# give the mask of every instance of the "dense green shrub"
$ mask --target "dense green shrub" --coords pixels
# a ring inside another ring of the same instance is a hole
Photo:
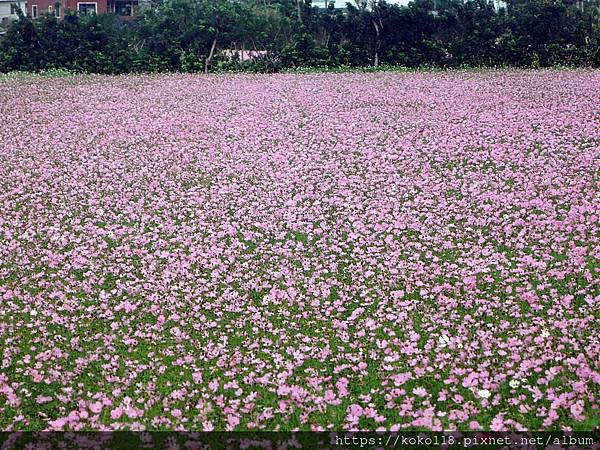
[[[70,13],[62,20],[46,15],[34,20],[22,15],[8,26],[4,35],[0,36],[0,72],[63,70],[74,72],[105,73],[180,71],[190,72],[223,71],[275,72],[287,69],[379,66],[432,67],[471,67],[494,66],[538,67],[561,66],[600,66],[600,0],[588,0],[581,3],[568,0],[507,0],[507,9],[498,10],[484,0],[436,0],[435,8],[432,0],[413,0],[407,8],[371,0],[349,2],[344,9],[312,7],[310,0],[170,0],[155,2],[134,21],[125,22],[115,15],[82,15]],[[226,50],[254,50],[258,56],[250,61],[224,55]]]

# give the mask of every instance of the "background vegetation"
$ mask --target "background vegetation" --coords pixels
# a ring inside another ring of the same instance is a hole
[[[444,68],[494,66],[538,67],[561,66],[600,66],[600,0],[508,0],[506,8],[498,10],[485,0],[416,0],[403,7],[373,0],[347,3],[345,8],[316,7],[308,0],[154,0],[140,12],[138,20],[126,22],[111,14],[86,16],[70,13],[62,21],[48,15],[35,20],[24,16],[9,25],[4,35],[0,37],[0,72],[58,70],[116,74],[130,72],[181,71],[190,72],[234,70],[269,72],[308,67],[328,68],[378,66],[429,67]],[[249,62],[226,56],[228,49],[254,51],[258,56]]]

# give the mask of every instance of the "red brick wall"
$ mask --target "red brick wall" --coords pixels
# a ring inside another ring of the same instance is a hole
[[[61,18],[63,18],[66,9],[77,11],[78,9],[78,3],[97,3],[97,13],[99,14],[107,12],[107,0],[61,0],[61,12]],[[28,0],[27,5],[27,10],[29,15],[32,15],[33,5],[38,5],[38,16],[40,16],[48,11],[48,6],[54,6],[57,0]]]

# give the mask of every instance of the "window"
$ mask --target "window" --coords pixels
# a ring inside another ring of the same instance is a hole
[[[60,17],[60,4],[58,3],[54,4],[56,5],[52,5],[48,6],[48,12],[49,14],[54,16],[55,17]]]
[[[34,19],[38,17],[38,6],[36,5],[32,5],[32,18],[34,18]]]
[[[79,13],[88,14],[97,13],[97,4],[96,2],[92,3],[88,3],[77,3]]]
[[[123,1],[116,1],[112,4],[113,12],[116,14],[120,16],[133,16],[132,2],[128,1],[127,2]]]

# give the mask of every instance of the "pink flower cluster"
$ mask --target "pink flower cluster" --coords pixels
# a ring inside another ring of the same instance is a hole
[[[361,429],[513,429],[585,428],[598,421],[600,370],[600,76],[599,70],[418,73],[193,76],[189,75],[29,78],[0,81],[0,271],[0,427],[4,429],[108,430]]]

